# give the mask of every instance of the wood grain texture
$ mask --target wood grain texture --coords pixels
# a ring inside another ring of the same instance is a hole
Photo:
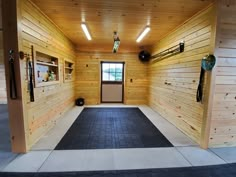
[[[6,85],[5,71],[5,67],[4,64],[0,64],[0,104],[7,104],[7,100]],[[2,57],[3,59],[3,56]]]
[[[214,1],[212,0],[144,0],[118,0],[114,1],[106,0],[88,0],[84,1],[76,0],[71,1],[65,0],[52,0],[45,2],[45,0],[33,0],[34,3],[59,26],[72,41],[76,44],[79,51],[88,52],[92,51],[109,52],[112,50],[113,42],[113,31],[117,31],[121,40],[121,44],[119,48],[119,52],[139,52],[139,47],[142,46],[153,45],[170,31],[172,30],[191,17],[196,13],[206,7]],[[150,25],[151,30],[141,43],[136,43],[135,41],[146,25]],[[92,36],[92,41],[87,40],[80,26],[81,22],[86,22],[89,28],[89,30]]]
[[[121,54],[99,53],[77,53],[77,57],[75,69],[76,69],[76,97],[81,97],[85,98],[85,104],[100,104],[101,99],[100,96],[100,84],[101,80],[100,62],[103,61],[108,61],[115,62],[113,61],[121,62],[125,62],[124,98],[124,104],[146,104],[147,102],[148,91],[147,90],[148,85],[147,72],[147,65],[140,62],[138,58],[138,54]],[[130,81],[131,78],[133,82]]]
[[[57,119],[63,115],[68,109],[74,105],[75,96],[74,95],[74,82],[70,82],[66,83],[63,81],[64,59],[69,59],[74,62],[76,57],[75,52],[75,47],[71,42],[32,2],[28,0],[22,0],[19,8],[20,10],[20,14],[18,22],[19,28],[19,37],[20,49],[26,53],[31,55],[31,46],[34,46],[34,49],[46,54],[49,53],[58,57],[59,61],[58,62],[60,72],[60,80],[58,84],[43,86],[34,88],[35,102],[30,102],[28,87],[27,72],[27,64],[26,59],[21,60],[21,79],[24,84],[22,89],[24,101],[25,123],[25,131],[27,139],[27,150],[52,127],[56,124]]]
[[[23,108],[23,101],[22,97],[23,97],[22,91],[21,72],[21,65],[20,61],[17,56],[17,51],[19,51],[18,34],[17,24],[18,19],[18,15],[16,10],[18,6],[18,1],[14,0],[10,1],[2,1],[2,9],[3,19],[2,23],[3,27],[3,45],[4,57],[6,82],[8,103],[9,119],[11,146],[12,144],[12,151],[15,153],[23,153],[27,151],[27,140],[25,132],[25,114]],[[14,53],[14,62],[13,64],[14,66],[16,86],[15,91],[16,89],[16,96],[14,99],[10,98],[10,82],[9,52],[11,49]],[[11,18],[8,17],[11,16]]]
[[[149,77],[149,105],[191,138],[198,143],[200,144],[202,123],[203,119],[204,101],[206,98],[204,97],[203,104],[196,102],[196,93],[199,80],[201,61],[202,57],[210,52],[210,46],[213,20],[212,22],[213,14],[213,9],[211,5],[208,9],[204,10],[189,20],[177,29],[158,42],[152,49],[152,54],[158,53],[168,48],[178,44],[181,40],[185,40],[185,50],[183,53],[172,56],[159,61],[150,62],[148,73]]]
[[[210,130],[211,124],[212,111],[214,95],[215,91],[215,74],[216,72],[214,67],[211,71],[205,71],[205,83],[204,87],[205,87],[204,93],[204,97],[207,99],[204,99],[204,106],[202,123],[201,130],[200,147],[206,149],[208,149],[209,145]],[[216,37],[216,32],[218,28],[217,25],[217,12],[218,14],[217,8],[217,4],[216,3],[212,5],[212,14],[211,19],[212,23],[211,28],[211,36],[210,45],[209,54],[213,54],[215,53]]]
[[[2,21],[2,1],[0,1],[0,104],[6,104],[7,102],[6,84],[5,71],[4,61],[3,46],[3,38]]]
[[[218,17],[219,21],[217,25],[219,29],[216,36],[217,36],[216,42],[217,42],[216,48],[217,64],[216,69],[215,90],[213,106],[212,115],[209,144],[211,147],[232,146],[236,145],[236,109],[236,64],[236,26],[236,3],[233,1],[224,1],[220,0],[222,1],[218,1],[218,7],[219,15]]]

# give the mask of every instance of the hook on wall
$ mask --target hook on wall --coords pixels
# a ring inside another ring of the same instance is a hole
[[[29,58],[30,55],[25,53],[22,51],[20,51],[19,53],[19,57],[22,61],[25,57]]]

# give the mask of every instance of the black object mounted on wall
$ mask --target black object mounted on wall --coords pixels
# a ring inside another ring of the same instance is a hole
[[[150,60],[151,56],[149,52],[145,50],[142,50],[139,54],[139,58],[141,62],[148,62]]]
[[[205,76],[204,76],[206,71],[211,71],[215,65],[216,61],[216,59],[214,55],[210,54],[211,55],[207,55],[202,58],[201,65],[201,69],[199,82],[197,90],[196,99],[197,102],[202,102],[203,92],[203,88],[204,80]]]
[[[17,88],[16,83],[15,68],[15,55],[14,50],[9,50],[9,74],[10,80],[9,78],[10,84],[9,83],[10,87],[10,98],[13,99],[17,99]]]
[[[185,45],[184,41],[181,41],[179,44],[169,48],[159,53],[152,56],[151,55],[151,59],[155,60],[162,59],[172,56],[176,54],[184,52]]]
[[[34,98],[34,81],[33,77],[34,73],[33,62],[34,53],[33,49],[34,50],[33,46],[31,46],[31,54],[24,53],[23,51],[20,51],[19,54],[20,59],[22,60],[26,58],[26,70],[27,74],[26,72],[28,83],[28,89],[30,96],[30,102],[34,102],[35,101]],[[30,57],[31,55],[31,59]]]

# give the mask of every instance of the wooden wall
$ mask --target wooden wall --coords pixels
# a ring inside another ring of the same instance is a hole
[[[236,10],[236,3],[233,1],[219,1],[218,8],[218,26],[216,42],[216,49],[217,63],[215,81],[215,90],[213,104],[210,133],[209,146],[236,146]]]
[[[138,58],[138,54],[123,54],[89,53],[77,53],[76,68],[76,97],[85,97],[85,104],[100,104],[100,62],[103,61],[114,61],[125,62],[125,76],[124,99],[124,104],[146,104],[147,102],[148,91],[147,86],[148,86],[147,71],[147,65],[140,62]],[[131,78],[134,82],[129,82]]]
[[[25,59],[21,61],[21,75],[23,86],[23,92],[25,121],[25,125],[27,141],[27,147],[28,149],[43,135],[52,127],[55,125],[57,119],[67,110],[74,105],[74,82],[63,83],[63,69],[64,59],[69,59],[73,61],[75,60],[75,50],[74,46],[62,32],[32,3],[28,0],[21,0],[19,6],[19,17],[18,21],[19,33],[19,49],[26,53],[31,54],[31,45],[33,45],[35,49],[40,50],[40,52],[53,53],[57,56],[59,56],[60,82],[59,84],[52,85],[48,86],[38,87],[34,89],[35,98],[35,102],[30,102],[29,94],[28,89],[28,84],[26,76],[26,61]]]
[[[3,55],[3,37],[2,20],[2,4],[0,0],[0,104],[6,104],[7,102],[6,86],[5,75],[5,69]]]
[[[211,39],[211,35],[214,24],[213,6],[211,6],[196,15],[158,42],[152,49],[152,54],[158,53],[168,48],[178,44],[181,40],[185,40],[185,50],[183,53],[154,62],[150,62],[148,75],[150,81],[149,90],[149,105],[191,138],[200,144],[201,134],[201,129],[203,116],[204,104],[196,102],[196,93],[200,75],[201,59],[210,52]]]

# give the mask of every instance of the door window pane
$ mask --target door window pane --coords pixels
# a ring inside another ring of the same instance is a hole
[[[122,81],[123,75],[123,64],[121,63],[102,63],[102,80],[105,81]]]

